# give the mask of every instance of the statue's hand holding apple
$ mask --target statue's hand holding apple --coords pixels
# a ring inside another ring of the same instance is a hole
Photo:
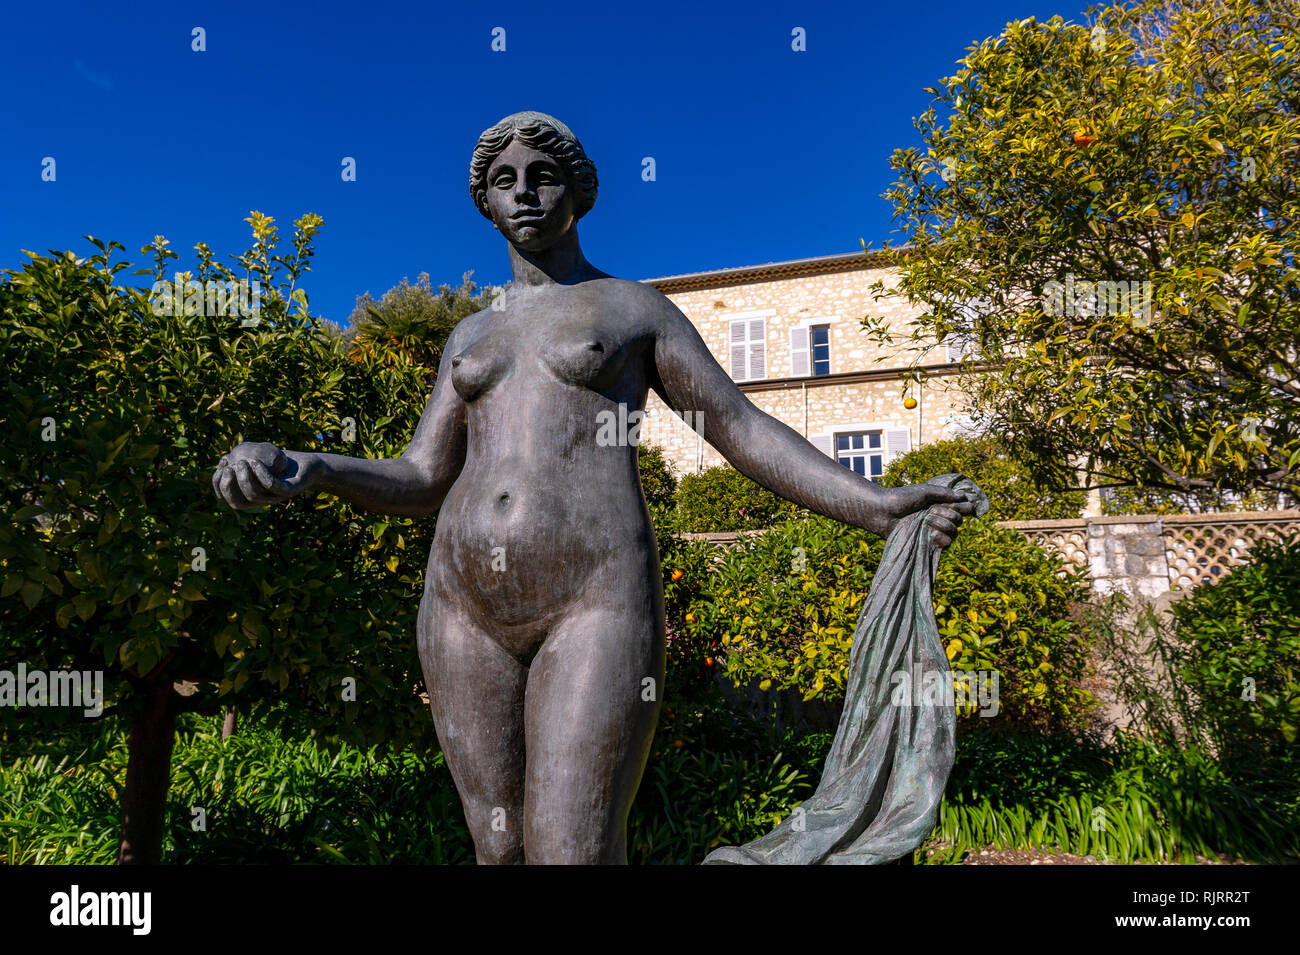
[[[280,502],[300,492],[315,482],[320,470],[319,458],[311,454],[285,451],[268,442],[243,442],[220,459],[212,480],[214,493],[232,508],[247,509]]]

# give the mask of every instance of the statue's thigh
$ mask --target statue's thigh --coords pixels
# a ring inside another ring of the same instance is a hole
[[[639,606],[635,610],[587,609],[574,614],[551,632],[530,668],[526,708],[527,752],[525,838],[529,863],[626,863],[626,819],[643,772],[657,721],[663,687],[665,658],[663,628],[657,614]]]
[[[524,698],[529,670],[502,649],[490,636],[447,603],[422,606],[419,627],[419,649],[435,725],[447,764],[457,788],[480,862],[523,862],[524,767],[525,763]]]

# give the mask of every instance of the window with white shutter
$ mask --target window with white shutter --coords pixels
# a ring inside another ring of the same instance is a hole
[[[735,381],[759,380],[766,377],[765,345],[765,321],[762,317],[731,321],[730,326],[729,355],[730,374]]]
[[[729,363],[730,376],[735,380],[744,380],[747,376],[747,323],[743,321],[735,321],[730,324]]]
[[[829,334],[829,324],[816,324],[812,325],[801,325],[791,329],[791,374],[795,377],[803,377],[829,375],[831,371]]]
[[[766,377],[765,351],[765,322],[763,318],[749,319],[750,379],[762,379]]]
[[[803,377],[810,375],[810,354],[809,329],[806,325],[791,329],[791,353],[792,377]]]
[[[910,451],[910,429],[903,428],[901,429],[886,429],[885,434],[886,456],[886,465]]]

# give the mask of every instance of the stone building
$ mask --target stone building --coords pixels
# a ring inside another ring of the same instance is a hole
[[[879,476],[892,459],[922,444],[967,432],[970,426],[959,384],[959,353],[950,346],[932,348],[923,358],[924,385],[905,385],[902,374],[914,357],[905,344],[916,309],[894,292],[876,300],[870,287],[881,278],[887,291],[895,287],[897,274],[879,257],[857,252],[643,280],[668,296],[695,325],[714,356],[756,406],[797,431],[824,452],[865,476]],[[724,462],[721,455],[651,392],[639,440],[662,447],[680,475]],[[869,338],[861,324],[865,314],[887,320],[898,344],[885,349]]]

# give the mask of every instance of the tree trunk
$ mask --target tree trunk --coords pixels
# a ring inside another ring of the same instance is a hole
[[[138,864],[158,864],[161,860],[166,804],[170,781],[170,761],[173,748],[176,712],[171,681],[150,684],[142,706],[130,719],[128,763],[125,785],[121,795],[121,837],[117,861],[119,865]]]
[[[237,709],[233,706],[229,706],[225,712],[222,730],[222,739],[223,743],[236,733],[237,729]]]

